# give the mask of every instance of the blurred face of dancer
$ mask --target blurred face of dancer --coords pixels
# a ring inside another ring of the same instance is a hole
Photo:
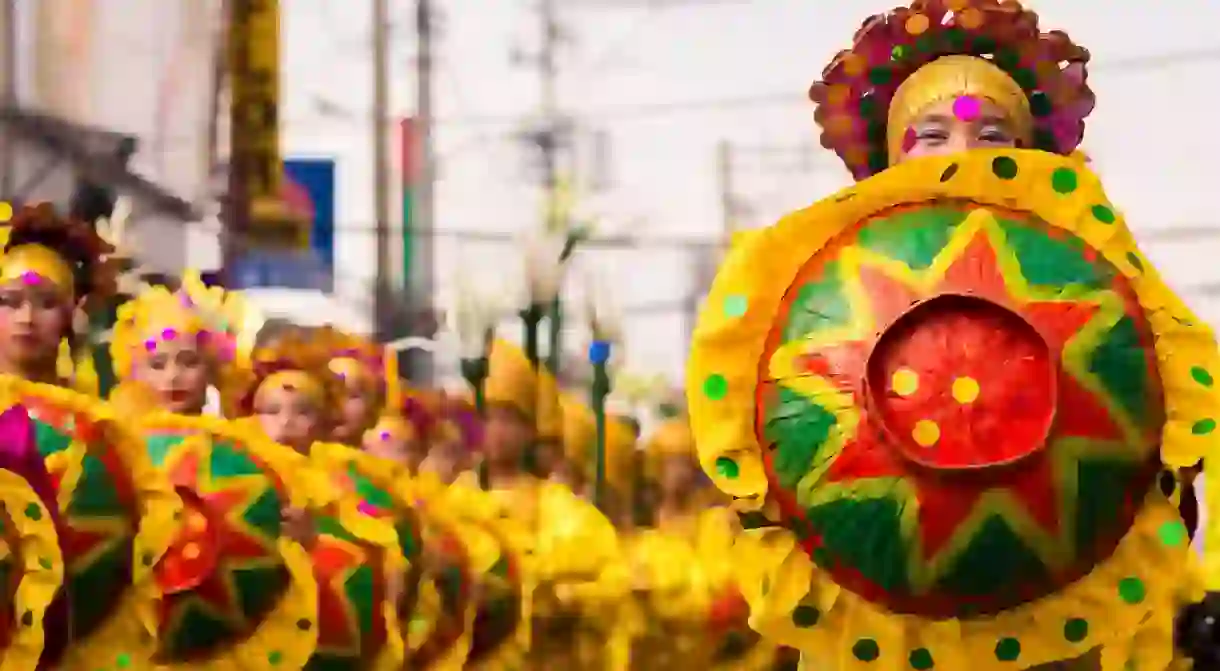
[[[359,376],[344,376],[344,397],[340,407],[339,420],[334,432],[335,441],[351,445],[355,445],[374,422],[377,403],[377,392],[372,387],[373,383],[369,379]]]
[[[450,440],[442,440],[435,443],[428,451],[420,466],[422,470],[435,474],[442,482],[451,483],[468,467],[466,452],[458,441]]]
[[[206,359],[195,338],[183,338],[159,340],[155,351],[136,362],[136,377],[154,391],[165,408],[173,412],[183,414],[200,414],[205,404],[210,375]]]
[[[49,282],[16,280],[0,286],[0,361],[10,369],[6,372],[35,376],[43,367],[53,371],[61,339],[68,332],[72,317],[72,301],[62,290]]]
[[[485,444],[488,459],[496,464],[506,465],[514,461],[519,463],[523,456],[526,448],[534,436],[533,426],[524,415],[512,408],[493,404],[487,408]]]
[[[308,453],[313,443],[324,434],[324,410],[321,402],[317,397],[302,390],[283,385],[269,384],[260,388],[255,399],[255,413],[264,432],[270,439],[290,447],[303,454]]]
[[[1007,113],[997,105],[985,99],[980,99],[978,113],[964,116],[954,112],[955,101],[947,100],[930,105],[918,114],[907,129],[899,162],[911,158],[952,154],[972,149],[1015,148],[1019,143],[1013,125]]]
[[[659,483],[663,492],[670,495],[687,493],[693,488],[697,481],[696,465],[689,455],[682,454],[664,456],[659,465]]]

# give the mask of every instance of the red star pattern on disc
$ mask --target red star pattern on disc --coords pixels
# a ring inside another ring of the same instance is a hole
[[[873,493],[908,497],[908,503],[917,509],[921,559],[928,560],[947,549],[987,494],[1001,493],[1008,502],[994,511],[1001,515],[1024,514],[1052,538],[1060,533],[1061,508],[1074,493],[1060,488],[1052,448],[1035,451],[998,477],[952,477],[952,473],[930,471],[913,465],[893,445],[876,412],[862,412],[858,429],[833,459],[818,482],[818,498],[859,497]],[[797,359],[798,371],[823,377],[854,397],[858,408],[864,408],[867,359],[881,333],[911,309],[912,304],[941,295],[972,295],[1005,308],[1025,320],[1039,332],[1056,358],[1101,308],[1101,295],[1061,301],[1040,300],[1024,292],[1022,278],[1006,278],[986,226],[971,226],[968,222],[959,228],[958,235],[971,235],[967,245],[948,244],[940,256],[957,254],[956,258],[939,259],[913,282],[897,278],[880,263],[872,263],[863,254],[857,278],[869,305],[854,305],[854,311],[866,311],[875,327],[860,329],[868,336],[844,342],[820,344]],[[1076,437],[1105,441],[1121,440],[1120,429],[1094,395],[1060,365],[1056,373],[1058,392],[1054,432],[1058,438]],[[1009,510],[1008,504],[1019,504],[1021,512]],[[1027,525],[1013,524],[1015,530]]]
[[[243,622],[245,618],[236,590],[227,567],[263,563],[276,554],[275,547],[270,547],[242,520],[242,516],[270,484],[261,475],[248,475],[213,478],[200,452],[195,449],[188,449],[175,459],[169,469],[171,483],[193,491],[198,496],[212,530],[208,536],[219,546],[203,550],[213,552],[219,557],[219,565],[200,580],[191,591],[192,595],[201,600],[217,613],[235,622]]]
[[[326,652],[356,655],[360,653],[361,628],[358,615],[354,610],[346,591],[346,582],[365,560],[365,552],[354,543],[326,534],[318,536],[318,541],[311,553],[319,590],[318,607],[319,650]]]

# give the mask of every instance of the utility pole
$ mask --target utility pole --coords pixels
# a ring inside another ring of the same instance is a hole
[[[717,147],[717,177],[722,221],[721,232],[723,240],[723,246],[727,250],[737,226],[737,214],[735,190],[733,175],[734,166],[733,145],[729,140],[721,140]]]
[[[0,69],[0,74],[3,78],[3,105],[6,113],[16,106],[17,98],[18,49],[17,44],[17,0],[0,0],[0,19],[3,43],[0,47],[0,55],[3,59]],[[9,125],[0,130],[0,199],[6,200],[13,197],[15,185],[15,159],[14,134]]]
[[[410,227],[404,231],[404,262],[407,274],[404,278],[408,296],[417,303],[411,306],[413,315],[433,314],[434,282],[435,236],[420,236],[416,231],[432,231],[435,225],[435,157],[433,144],[434,6],[432,0],[416,0],[415,24],[417,40],[416,75],[416,113],[411,127],[414,133],[411,145],[415,154],[411,163],[417,174],[407,176],[405,183],[413,183],[415,188],[403,223]],[[413,380],[428,385],[434,378],[433,356],[416,355],[401,363],[400,369],[407,372]]]
[[[388,0],[373,0],[372,21],[373,96],[372,111],[372,134],[374,165],[374,198],[376,222],[376,266],[373,325],[377,339],[384,342],[392,338],[390,317],[392,305],[392,277],[390,255],[390,165],[388,139],[389,99],[389,24]]]
[[[559,165],[558,156],[561,141],[558,108],[558,68],[557,63],[560,34],[556,0],[541,0],[541,49],[539,54],[540,90],[540,112],[543,126],[538,136],[539,147],[542,155],[543,179],[544,192],[549,200],[555,190],[558,182]],[[555,215],[548,205],[547,218]],[[561,224],[566,222],[548,222],[555,224]]]

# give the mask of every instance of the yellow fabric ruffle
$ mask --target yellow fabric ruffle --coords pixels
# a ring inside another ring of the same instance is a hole
[[[277,550],[289,575],[288,589],[277,605],[246,639],[238,642],[212,658],[169,665],[152,661],[155,656],[155,641],[149,640],[128,658],[145,660],[145,668],[161,670],[189,667],[203,671],[230,671],[234,669],[267,670],[303,667],[314,652],[317,639],[317,585],[309,552],[294,540],[282,537],[277,542]],[[259,462],[266,465],[283,484],[290,505],[313,510],[335,499],[333,492],[319,485],[304,458],[287,448],[270,441],[251,425],[207,416],[186,416],[163,412],[156,412],[140,417],[136,427],[141,434],[159,432],[181,432],[189,434],[184,441],[201,441],[207,445],[216,438],[242,446]],[[140,616],[149,632],[156,632],[156,613],[150,608]]]
[[[828,575],[817,569],[789,531],[775,529],[748,531],[736,542],[733,559],[745,597],[751,606],[751,626],[774,642],[812,653],[829,668],[843,670],[873,668],[876,663],[857,660],[850,649],[856,641],[870,639],[878,645],[884,656],[905,658],[916,650],[926,650],[938,668],[970,668],[982,671],[1028,667],[1074,658],[1100,645],[1111,654],[1131,645],[1130,656],[1153,657],[1173,653],[1169,638],[1132,639],[1136,631],[1145,637],[1157,631],[1170,635],[1179,604],[1202,597],[1202,580],[1176,510],[1159,493],[1150,495],[1144,509],[1113,555],[1081,580],[1052,595],[986,619],[930,621],[919,617],[893,615],[837,586]],[[1007,638],[1019,642],[1020,654],[1017,664],[996,660],[996,645]],[[1071,642],[1065,636],[1065,625],[1075,619],[1087,624],[1085,637]],[[1167,667],[1139,665],[1139,669],[1162,669]],[[1128,590],[1126,599],[1120,596],[1120,587]],[[1167,544],[1163,538],[1178,540]]]
[[[61,586],[65,567],[52,517],[38,496],[21,476],[6,470],[0,470],[0,502],[8,512],[12,526],[7,535],[17,546],[3,548],[14,562],[13,571],[18,575],[12,603],[8,606],[15,620],[11,638],[0,656],[0,671],[27,671],[37,666],[44,644],[43,616]],[[29,620],[20,622],[28,614]]]
[[[123,420],[115,415],[105,403],[72,390],[0,375],[0,398],[6,408],[18,403],[54,408],[90,418],[104,429],[104,444],[114,452],[127,471],[134,487],[137,504],[138,528],[133,541],[132,584],[121,596],[114,612],[90,637],[73,640],[62,661],[63,669],[94,668],[98,660],[126,658],[134,651],[146,646],[150,616],[160,595],[151,571],[169,547],[177,526],[176,519],[182,504],[166,480],[154,469],[138,439]],[[61,459],[65,469],[63,482],[74,482],[80,475],[80,460],[89,447],[75,442],[69,449],[49,458],[48,464]],[[63,515],[72,498],[70,489],[57,492],[59,511]]]

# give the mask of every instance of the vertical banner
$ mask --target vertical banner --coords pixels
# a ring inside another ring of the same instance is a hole
[[[285,179],[283,198],[291,214],[310,222],[309,245],[314,257],[333,279],[327,284],[333,285],[336,205],[335,200],[336,176],[336,163],[334,159],[303,159],[286,159],[283,163],[283,172]]]
[[[402,216],[402,266],[401,270],[402,286],[409,292],[413,289],[412,282],[413,264],[415,260],[414,248],[416,220],[413,215],[414,207],[413,202],[419,172],[418,167],[418,145],[415,121],[411,116],[400,120],[400,151],[399,160],[401,168]]]
[[[259,242],[265,241],[270,247],[285,246],[305,247],[308,243],[309,224],[286,215],[281,199],[282,171],[279,147],[279,0],[231,0],[230,42],[231,130],[232,160],[242,176],[250,207],[250,234]]]

